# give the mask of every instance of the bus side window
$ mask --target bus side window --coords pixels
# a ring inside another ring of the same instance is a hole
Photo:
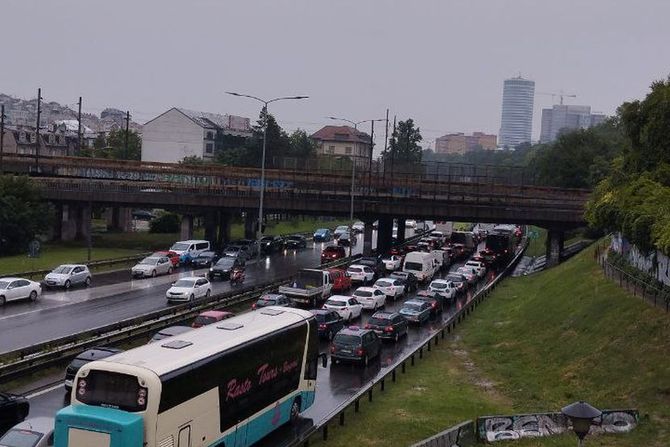
[[[318,367],[319,355],[318,335],[316,323],[316,318],[312,318],[308,320],[309,326],[308,336],[309,336],[307,355],[307,359],[304,377],[305,380],[316,380]]]

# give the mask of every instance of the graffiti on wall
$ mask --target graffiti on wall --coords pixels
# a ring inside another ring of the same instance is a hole
[[[659,251],[653,251],[648,254],[642,253],[635,245],[631,244],[619,234],[612,236],[611,248],[616,252],[624,255],[629,262],[638,269],[654,277],[663,284],[670,285],[670,258]]]
[[[543,413],[539,414],[527,414],[504,416],[490,416],[478,418],[477,422],[478,434],[480,439],[487,442],[534,437],[540,437],[556,435],[571,429],[569,422],[565,416],[560,413]],[[604,410],[602,417],[595,420],[590,432],[591,434],[610,433],[622,433],[630,431],[637,425],[639,418],[638,410]]]

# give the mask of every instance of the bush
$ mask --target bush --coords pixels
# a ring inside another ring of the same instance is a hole
[[[150,233],[174,233],[179,232],[181,223],[179,215],[172,213],[166,213],[155,219],[150,222]]]

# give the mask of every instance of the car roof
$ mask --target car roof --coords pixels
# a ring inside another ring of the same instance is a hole
[[[276,299],[284,296],[283,294],[273,293],[267,293],[260,296],[259,299],[263,299],[267,298],[272,299]]]
[[[77,267],[87,267],[86,265],[82,264],[61,264],[55,268],[64,267],[68,267],[72,268]]]
[[[359,327],[355,327],[351,326],[350,327],[346,327],[340,330],[336,335],[336,337],[341,334],[344,335],[362,336],[366,333],[371,332],[372,330]]]
[[[348,267],[351,268],[353,267],[358,268],[368,267],[370,266],[359,264],[352,264]]]
[[[1,279],[0,277],[0,281],[8,281],[23,280],[32,281],[25,278],[15,277],[2,277]]]
[[[311,311],[313,315],[324,315],[333,313],[337,314],[337,312],[333,310],[329,309],[313,309],[309,311]]]
[[[396,312],[384,311],[379,311],[374,313],[371,317],[372,318],[391,318],[397,315],[400,315]]]
[[[201,276],[185,276],[187,277],[182,277],[177,279],[177,281],[182,280],[195,280],[204,279],[206,280],[208,278]]]
[[[431,282],[436,283],[447,283],[452,282],[446,279],[436,279]]]
[[[351,296],[343,295],[333,295],[329,297],[328,300],[341,301],[345,301],[351,299],[349,298],[353,298]]]
[[[417,299],[411,299],[404,302],[403,305],[408,304],[424,304],[424,301]]]
[[[105,347],[95,347],[87,350],[77,355],[76,358],[82,360],[87,360],[91,361],[96,360],[101,358],[105,358],[117,353],[124,352],[120,349]]]
[[[55,419],[52,417],[46,417],[35,417],[26,419],[13,427],[13,429],[22,430],[28,430],[38,432],[44,434],[48,434],[54,430],[55,423]]]
[[[363,287],[358,287],[354,292],[354,293],[360,290],[360,291],[369,292],[375,292],[377,289],[373,287],[361,286]]]
[[[205,311],[199,314],[198,316],[208,317],[212,317],[216,318],[221,317],[228,315],[232,315],[232,312],[215,310],[211,310],[209,311]]]

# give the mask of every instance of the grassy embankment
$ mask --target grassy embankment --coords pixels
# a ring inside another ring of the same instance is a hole
[[[363,403],[359,417],[348,416],[346,427],[331,426],[329,446],[406,446],[462,421],[481,415],[552,411],[581,398],[600,408],[636,407],[642,415],[642,424],[630,434],[593,437],[586,442],[591,446],[669,446],[670,440],[670,316],[647,305],[604,278],[592,255],[594,249],[588,249],[562,265],[533,276],[509,279],[458,329],[450,342],[439,345],[395,384],[388,385],[386,394],[377,393],[373,404]],[[576,445],[572,435],[552,438],[530,439],[502,445],[569,447]]]

